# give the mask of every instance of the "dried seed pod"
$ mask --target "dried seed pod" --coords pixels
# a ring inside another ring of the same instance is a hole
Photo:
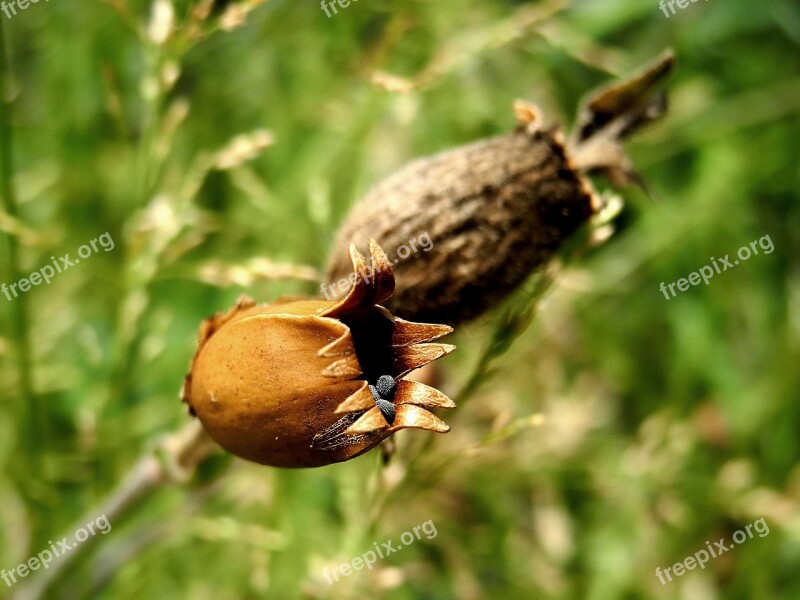
[[[659,118],[666,108],[665,95],[654,90],[672,67],[672,53],[667,53],[634,77],[590,95],[582,104],[572,140],[567,144],[558,128],[543,128],[536,108],[522,101],[515,104],[518,127],[510,134],[477,142],[413,162],[376,186],[364,199],[355,205],[341,228],[325,279],[338,282],[349,270],[340,250],[345,239],[361,247],[372,237],[391,252],[426,234],[430,238],[425,249],[404,260],[394,260],[399,286],[388,307],[399,316],[418,321],[457,324],[477,316],[495,304],[555,254],[562,243],[603,206],[586,175],[590,171],[604,172],[615,185],[638,179],[620,144],[622,139],[646,123]]]
[[[216,441],[231,453],[255,462],[282,467],[312,467],[343,461],[365,452],[396,431],[410,427],[445,433],[450,428],[427,409],[454,407],[454,403],[435,388],[402,378],[409,372],[451,352],[454,346],[430,342],[452,331],[449,326],[415,323],[396,318],[381,305],[394,291],[394,276],[386,255],[374,241],[370,241],[371,277],[359,277],[369,269],[363,256],[351,245],[350,252],[356,285],[338,302],[309,299],[286,299],[267,305],[256,305],[252,299],[243,299],[230,311],[207,319],[201,326],[199,345],[183,387],[182,398]],[[379,384],[381,402],[392,406],[377,406],[369,387]],[[393,390],[386,378],[396,383]]]

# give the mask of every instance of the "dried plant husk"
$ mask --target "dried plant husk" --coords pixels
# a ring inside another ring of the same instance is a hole
[[[437,389],[404,378],[411,371],[451,352],[455,347],[432,341],[452,331],[449,326],[409,322],[395,317],[380,304],[390,297],[395,287],[392,268],[380,247],[374,241],[370,243],[371,266],[368,270],[364,257],[351,245],[351,267],[356,283],[345,297],[336,302],[307,298],[282,299],[267,305],[258,305],[250,298],[242,298],[233,309],[203,321],[198,347],[183,388],[182,399],[216,442],[237,456],[263,464],[282,467],[313,467],[348,460],[370,449],[395,432],[410,427],[445,433],[450,428],[428,409],[454,407],[454,403]],[[391,424],[384,418],[367,386],[386,374],[398,381],[393,400],[395,416]]]
[[[589,95],[581,104],[574,131],[569,143],[558,127],[545,127],[535,106],[519,101],[515,105],[518,126],[509,134],[483,140],[415,161],[387,178],[354,206],[340,229],[326,273],[326,282],[337,282],[350,270],[343,249],[347,241],[362,247],[373,237],[390,253],[426,235],[426,248],[393,262],[399,285],[388,306],[395,314],[415,321],[458,324],[474,318],[492,307],[551,259],[570,236],[603,208],[604,200],[594,190],[587,173],[602,172],[616,185],[640,181],[620,142],[640,127],[660,117],[666,109],[666,96],[656,88],[672,68],[673,56],[669,51],[636,75]]]

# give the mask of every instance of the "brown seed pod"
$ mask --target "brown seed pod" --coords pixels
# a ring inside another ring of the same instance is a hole
[[[336,282],[350,271],[341,251],[346,239],[361,247],[372,237],[391,253],[426,234],[431,239],[424,251],[394,261],[399,285],[388,307],[397,315],[417,321],[456,324],[471,319],[490,308],[553,256],[564,241],[603,206],[586,175],[590,171],[604,172],[616,185],[638,179],[621,146],[621,139],[665,112],[665,95],[654,92],[656,86],[671,69],[673,58],[669,51],[636,76],[590,95],[582,104],[572,139],[567,145],[559,129],[542,127],[536,108],[522,101],[515,104],[518,125],[513,133],[477,142],[413,162],[380,183],[353,208],[341,228],[325,279]]]
[[[363,256],[351,245],[353,281],[358,281],[347,296],[337,302],[309,299],[286,299],[267,305],[256,305],[252,299],[242,299],[232,310],[203,321],[197,350],[183,388],[182,398],[218,444],[237,456],[263,464],[282,467],[314,467],[347,460],[369,450],[391,434],[406,427],[448,432],[449,427],[426,409],[454,407],[454,402],[436,389],[404,378],[409,372],[451,352],[454,346],[429,342],[453,331],[449,326],[413,323],[394,317],[381,305],[394,291],[394,276],[386,255],[374,241],[369,242],[372,264],[369,269]],[[361,276],[369,270],[370,277]]]

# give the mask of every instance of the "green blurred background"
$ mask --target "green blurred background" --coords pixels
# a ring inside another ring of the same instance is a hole
[[[315,1],[216,2],[208,19],[198,20],[199,2],[177,1],[171,29],[168,3],[53,1],[0,17],[8,66],[9,128],[0,129],[4,172],[0,221],[0,281],[9,284],[107,231],[116,243],[11,302],[0,296],[0,568],[9,570],[87,521],[141,456],[189,420],[177,397],[203,317],[229,307],[242,292],[265,302],[286,293],[316,294],[338,225],[351,205],[379,179],[415,157],[511,129],[513,98],[538,103],[548,121],[571,125],[579,97],[672,47],[677,56],[670,113],[627,146],[651,193],[626,188],[615,237],[571,262],[541,300],[531,326],[484,371],[472,376],[487,343],[503,329],[502,309],[451,336],[460,349],[441,363],[441,387],[461,404],[442,416],[453,428],[446,436],[403,431],[387,467],[377,451],[343,464],[312,470],[278,470],[216,456],[187,485],[164,485],[110,525],[41,598],[440,598],[477,599],[800,598],[800,268],[800,166],[800,6],[791,0],[697,2],[666,18],[654,0],[575,2],[359,0],[329,19]],[[771,531],[662,586],[654,574],[762,517]],[[659,288],[768,234],[775,248],[667,301]],[[330,586],[323,573],[430,519],[438,533]],[[0,580],[0,597],[10,597],[44,574],[40,569],[10,589]],[[468,396],[459,392],[469,379],[479,382]]]

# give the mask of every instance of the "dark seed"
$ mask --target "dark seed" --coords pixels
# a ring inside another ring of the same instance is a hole
[[[394,423],[396,413],[394,404],[387,400],[379,399],[375,402],[388,424],[391,425]]]
[[[390,375],[384,375],[379,378],[375,385],[368,384],[369,389],[377,406],[389,425],[393,424],[396,414],[395,407],[392,401],[396,388],[396,381]]]
[[[382,375],[378,380],[375,386],[381,398],[389,400],[393,398],[396,388],[396,382],[394,378],[389,375]]]

